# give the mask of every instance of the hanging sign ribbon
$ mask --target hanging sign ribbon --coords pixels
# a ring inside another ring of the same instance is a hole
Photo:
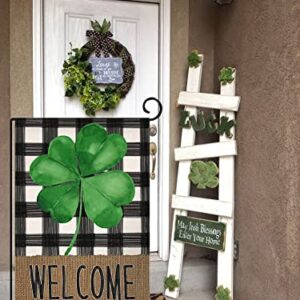
[[[109,53],[113,52],[114,47],[113,40],[110,38],[114,35],[109,31],[104,33],[95,31],[93,30],[87,30],[86,35],[88,37],[92,39],[87,43],[87,47],[95,49],[95,54],[98,58],[99,57],[101,56],[101,52],[103,52],[104,57],[109,57]]]

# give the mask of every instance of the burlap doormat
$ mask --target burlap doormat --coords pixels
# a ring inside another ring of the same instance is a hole
[[[149,300],[149,256],[140,255],[138,256],[56,256],[47,257],[43,256],[25,257],[16,257],[16,276],[15,287],[16,299],[20,299],[25,300],[30,299],[41,299],[45,300],[56,299],[85,299],[118,300],[128,299]]]

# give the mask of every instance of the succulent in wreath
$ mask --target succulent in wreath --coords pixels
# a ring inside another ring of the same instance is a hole
[[[212,161],[206,162],[202,161],[198,160],[200,161],[193,161],[191,165],[191,171],[189,175],[189,179],[191,180],[193,184],[197,186],[198,189],[214,188],[218,186],[219,182],[217,175],[219,171],[217,165]]]
[[[189,54],[188,59],[188,63],[189,67],[196,68],[202,63],[202,60],[197,50],[194,50]]]
[[[53,139],[50,144],[48,150],[48,154],[39,156],[31,163],[30,170],[30,175],[34,183],[43,187],[37,198],[38,204],[42,211],[50,214],[52,219],[60,223],[65,223],[71,221],[79,208],[79,217],[75,233],[66,254],[68,255],[76,241],[80,226],[83,209],[90,220],[100,227],[109,228],[116,226],[121,220],[123,215],[122,206],[129,204],[133,199],[135,192],[134,184],[132,179],[128,174],[118,170],[110,170],[121,161],[127,151],[127,144],[124,138],[118,134],[108,134],[106,130],[101,126],[95,123],[91,123],[83,127],[79,132],[74,143],[72,139],[66,136],[59,136]]]
[[[102,25],[101,25],[97,20],[91,21],[91,25],[94,31],[101,33],[105,33],[109,32],[111,26],[111,22],[106,20],[107,19],[104,19]]]
[[[218,300],[230,300],[232,299],[230,295],[230,290],[227,288],[222,287],[224,286],[219,286],[218,288],[217,286],[216,292],[217,292],[215,296],[215,299]]]
[[[179,280],[175,278],[175,275],[171,275],[167,277],[164,280],[164,288],[167,289],[172,292],[173,291],[177,288],[179,288]]]
[[[227,85],[225,84],[232,83],[234,79],[234,78],[233,74],[235,73],[235,69],[231,67],[223,67],[220,71],[219,77],[218,78],[222,85]]]

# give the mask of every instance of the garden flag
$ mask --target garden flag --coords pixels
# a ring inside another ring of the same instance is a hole
[[[12,223],[13,233],[12,246],[13,294],[15,299],[149,299],[149,119],[105,119],[93,118],[73,119],[69,118],[45,119],[15,119],[11,121],[12,177]]]

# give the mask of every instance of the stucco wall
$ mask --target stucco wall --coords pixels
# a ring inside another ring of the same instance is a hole
[[[179,92],[185,89],[187,72],[186,63],[186,59],[188,54],[189,40],[189,1],[182,0],[171,1],[171,56],[170,89],[170,190],[171,194],[174,193],[176,185],[176,179],[177,165],[174,161],[174,153],[173,149],[180,143],[180,131],[178,127],[179,115],[179,111],[177,105],[177,100]]]
[[[11,91],[10,100],[11,98],[11,115],[14,117],[28,117],[32,116],[33,105],[32,74],[32,0],[10,0],[10,63]]]
[[[0,37],[1,43],[5,47],[1,47],[0,62],[0,89],[1,93],[0,100],[0,166],[1,173],[0,180],[0,208],[1,206],[0,213],[1,227],[0,234],[0,271],[7,270],[9,266],[9,211],[9,174],[10,170],[9,165],[9,121],[10,113],[9,90],[9,86],[10,82],[9,77],[9,6],[9,0],[0,0]]]
[[[0,271],[8,270],[9,266],[9,238],[10,234],[9,215],[10,208],[9,203],[10,199],[9,192],[9,174],[10,170],[9,159],[10,155],[9,150],[10,140],[9,135],[10,117],[15,117],[32,116],[32,109],[33,105],[32,100],[32,1],[24,0],[0,0],[0,38],[1,42],[0,69],[0,88],[1,92],[0,103],[1,107],[0,116],[0,135],[1,139],[0,148],[0,164],[1,168],[0,185],[0,192],[1,196],[0,203],[1,207],[0,212],[1,227],[0,236]]]
[[[235,291],[237,300],[293,300],[299,298],[300,288],[300,266],[299,262],[300,252],[299,232],[300,228],[299,216],[300,212],[299,190],[299,124],[300,80],[300,5],[299,1],[239,0],[218,9],[215,56],[216,70],[225,65],[235,66],[238,71],[237,93],[242,96],[241,108],[238,114],[237,127],[238,154],[236,172],[236,238],[240,243],[240,257],[235,269]]]

